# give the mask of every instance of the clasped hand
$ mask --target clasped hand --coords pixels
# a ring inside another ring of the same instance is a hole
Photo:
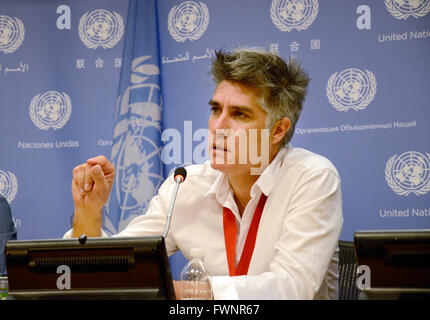
[[[98,214],[108,199],[111,191],[115,175],[115,169],[113,164],[104,156],[101,155],[87,160],[87,162],[77,166],[73,170],[72,193],[75,207],[75,211],[84,211],[88,214]]]

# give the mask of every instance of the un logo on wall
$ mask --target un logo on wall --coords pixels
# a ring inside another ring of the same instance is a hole
[[[114,227],[115,223],[111,219],[109,213],[105,218],[105,225],[111,233],[115,233],[123,229],[137,216],[145,213],[154,194],[163,181],[161,155],[161,147],[158,143],[161,139],[161,115],[162,101],[160,88],[158,82],[159,69],[155,64],[146,63],[152,56],[144,56],[136,58],[132,61],[131,84],[118,99],[119,118],[115,126],[111,156],[111,160],[115,165],[116,175],[110,200],[119,204],[120,213],[118,226],[118,230]]]
[[[395,155],[390,158],[387,162],[385,172],[385,176],[387,183],[392,190],[399,195],[408,196],[411,192],[418,196],[426,194],[430,191],[430,154],[428,153],[425,155],[415,151],[410,151],[404,153],[399,156]]]
[[[120,40],[124,31],[124,26],[122,17],[118,13],[109,11],[102,9],[92,11],[91,13],[85,13],[81,18],[79,24],[79,35],[81,40],[87,48],[95,49],[100,46],[105,49],[114,47]]]
[[[42,94],[38,94],[32,99],[29,113],[32,121],[39,129],[46,130],[50,128],[57,129],[61,129],[66,124],[70,117],[72,105],[70,97],[66,93],[62,93],[55,91],[49,91]]]
[[[299,31],[307,29],[314,21],[319,11],[319,5],[318,0],[273,0],[272,3],[270,12],[272,21],[279,30],[289,32],[295,28]]]
[[[329,101],[332,105],[335,108],[339,111],[348,111],[350,108],[356,111],[365,109],[372,101],[376,93],[376,86],[377,86],[375,77],[372,72],[367,70],[363,71],[356,68],[350,68],[338,73],[337,72],[330,76],[327,84],[326,93]]]
[[[200,2],[199,4],[193,1],[186,1],[177,6],[176,5],[171,8],[168,18],[168,30],[173,39],[179,42],[183,42],[187,39],[191,41],[199,39],[206,30],[209,23],[209,14],[208,7],[204,3]]]
[[[400,19],[406,20],[408,17],[412,16],[416,18],[422,17],[426,15],[430,12],[430,0],[385,0],[385,5],[387,9],[395,18]]]
[[[2,170],[0,170],[0,194],[4,196],[8,202],[10,204],[14,199],[17,193],[18,187],[17,179],[15,175],[11,172],[6,172]]]
[[[20,19],[16,18],[12,18],[4,15],[0,15],[0,51],[6,54],[11,53],[17,50],[22,43],[24,39],[25,33],[25,29],[23,23]]]

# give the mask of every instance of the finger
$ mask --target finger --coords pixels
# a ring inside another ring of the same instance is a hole
[[[105,156],[101,155],[98,156],[93,158],[88,159],[87,162],[89,164],[94,166],[95,165],[100,165],[106,177],[107,176],[113,175],[115,174],[115,170],[114,166]]]
[[[86,193],[83,190],[78,188],[74,180],[72,183],[72,194],[74,201],[80,201],[84,195]]]
[[[84,183],[85,170],[86,164],[82,164],[84,165],[80,165],[74,168],[73,173],[73,178],[76,185],[76,188],[83,191]]]
[[[78,184],[77,179],[78,169],[79,171],[78,166],[74,168],[73,171],[72,186],[77,187]]]
[[[78,193],[78,189],[77,189],[75,181],[73,179],[71,186],[72,190],[72,194],[75,198],[75,194],[77,197]]]
[[[93,179],[90,172],[93,166],[87,165],[85,169],[84,182],[84,190],[87,192],[91,191],[91,190],[93,186]]]
[[[94,188],[96,192],[99,196],[101,196],[108,191],[108,187],[107,184],[106,179],[101,166],[100,165],[96,165],[91,168],[90,173],[91,176],[94,182]]]

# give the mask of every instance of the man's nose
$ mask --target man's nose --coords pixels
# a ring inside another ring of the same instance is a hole
[[[220,114],[220,116],[216,119],[215,120],[214,125],[214,129],[217,130],[230,129],[230,118],[229,118],[227,113],[224,112]]]

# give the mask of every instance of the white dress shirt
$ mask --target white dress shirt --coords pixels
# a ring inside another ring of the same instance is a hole
[[[201,248],[206,252],[205,261],[211,276],[214,299],[337,299],[338,281],[338,253],[337,244],[343,223],[340,179],[337,170],[330,161],[319,155],[303,149],[287,147],[281,149],[271,163],[260,176],[251,189],[251,198],[241,217],[226,175],[212,168],[209,161],[199,165],[187,166],[187,179],[180,187],[172,217],[171,227],[166,239],[166,245],[169,256],[178,250],[189,260],[191,248]],[[254,249],[247,276],[230,277],[226,253],[223,226],[223,206],[228,207],[236,217],[237,231],[236,265],[239,261],[254,212],[262,192],[268,197],[261,217]],[[147,213],[134,219],[125,230],[114,236],[138,236],[159,235],[163,233],[175,183],[171,176],[161,186],[157,195],[152,199]],[[64,237],[70,237],[70,231]]]

